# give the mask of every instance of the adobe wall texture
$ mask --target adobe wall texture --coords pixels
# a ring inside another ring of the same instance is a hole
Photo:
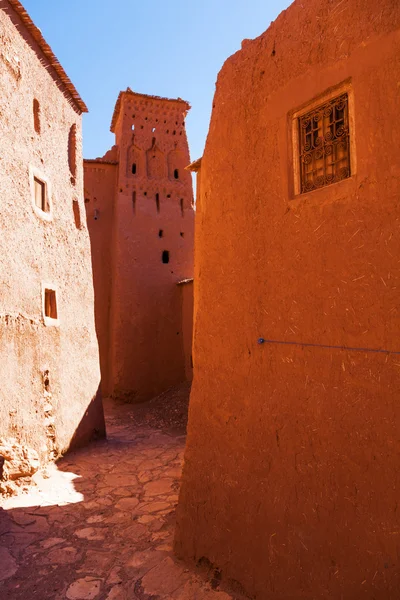
[[[117,181],[118,165],[114,164],[98,162],[84,161],[85,203],[87,225],[90,236],[93,279],[95,294],[95,313],[96,329],[99,345],[103,397],[110,394],[110,383],[108,377],[109,371],[110,329],[110,314],[112,270],[112,249],[114,200]]]
[[[296,1],[257,40],[244,42],[243,49],[227,60],[218,78],[210,129],[202,162],[200,214],[196,218],[197,277],[195,283],[194,378],[190,403],[188,436],[178,514],[176,550],[180,556],[196,559],[206,557],[257,599],[396,599],[400,594],[398,541],[399,439],[399,348],[400,330],[398,292],[400,283],[399,256],[400,127],[398,117],[400,69],[400,4],[393,0],[333,0]],[[297,197],[293,195],[292,114],[343,81],[348,83],[354,96],[354,120],[349,131],[355,145],[355,166],[351,178]],[[343,350],[326,346],[388,349],[388,353]],[[259,338],[290,342],[295,345],[257,344]],[[305,347],[301,343],[313,343],[324,347]]]
[[[111,280],[105,271],[109,267],[103,262],[103,282],[96,290],[96,306],[102,289],[111,281],[109,307],[109,314],[98,315],[97,331],[108,329],[109,347],[103,365],[107,362],[108,373],[102,377],[107,381],[106,394],[128,401],[143,401],[186,379],[182,322],[182,301],[177,282],[193,275],[193,239],[194,217],[191,174],[183,169],[190,163],[184,119],[189,106],[182,100],[171,100],[137,94],[128,90],[120,94],[114,115],[112,129],[117,136],[113,155],[118,156],[117,177],[114,193],[111,198],[106,173],[97,172],[98,180],[94,181],[93,166],[85,162],[85,190],[112,214],[112,224],[106,235],[94,233],[108,217],[101,210],[97,221],[89,220],[93,254],[106,255],[111,262]],[[108,158],[108,153],[97,165]],[[163,256],[168,258],[168,262],[163,262]]]
[[[183,348],[185,367],[185,375],[187,381],[192,381],[193,377],[193,364],[192,351],[193,331],[194,309],[193,279],[180,282],[179,286],[181,297],[181,309]]]
[[[18,444],[25,444],[37,451],[43,461],[61,454],[72,444],[80,444],[97,435],[104,435],[104,421],[99,388],[100,379],[98,349],[94,325],[92,280],[89,238],[84,219],[82,158],[81,153],[81,117],[61,92],[40,50],[31,39],[6,1],[0,0],[0,82],[1,86],[0,109],[0,193],[2,201],[0,215],[0,271],[1,275],[0,314],[0,438],[15,438]],[[34,211],[30,176],[32,168],[47,182],[52,210],[52,220],[45,220]],[[45,326],[42,308],[42,285],[56,286],[59,326]],[[71,128],[76,125],[76,171],[74,177],[70,170],[68,149]],[[40,111],[40,134],[34,130],[33,100],[38,100]],[[73,200],[78,202],[82,222],[80,229],[75,225]]]

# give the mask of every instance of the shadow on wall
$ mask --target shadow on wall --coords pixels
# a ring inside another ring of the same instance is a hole
[[[85,190],[85,199],[86,221],[90,239],[94,296],[95,327],[99,348],[101,376],[101,388],[103,397],[107,397],[110,393],[108,376],[109,368],[109,349],[110,345],[109,328],[111,277],[111,264],[112,250],[111,246],[112,234],[112,203],[102,202]],[[90,176],[90,170],[85,169],[85,177]],[[108,244],[101,243],[101,240],[109,240]]]
[[[49,419],[49,424],[37,440],[47,439],[47,451],[40,456],[36,450],[20,438],[6,437],[0,439],[0,500],[4,499],[3,494],[12,494],[21,490],[22,486],[30,485],[32,479],[38,476],[42,469],[50,469],[55,465],[55,461],[59,460],[73,450],[86,446],[91,447],[91,442],[106,438],[106,430],[100,385],[84,411],[74,432],[70,434],[60,426],[59,435],[54,424],[54,416]]]
[[[73,450],[81,447],[92,441],[107,437],[106,436],[106,430],[104,413],[102,400],[101,383],[100,383],[96,393],[89,404],[71,440],[68,450]]]

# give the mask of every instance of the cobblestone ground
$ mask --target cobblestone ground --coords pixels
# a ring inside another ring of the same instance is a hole
[[[0,600],[9,600],[232,600],[232,596],[218,589],[218,574],[189,568],[173,557],[172,549],[175,509],[177,501],[185,438],[184,428],[188,389],[184,387],[146,405],[109,407],[106,412],[109,440],[95,443],[85,449],[69,454],[36,480],[37,484],[26,493],[2,502],[0,513]]]

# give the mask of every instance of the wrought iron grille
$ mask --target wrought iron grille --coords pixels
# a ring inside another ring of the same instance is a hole
[[[337,182],[350,176],[350,161],[348,103],[348,94],[343,94],[299,117],[300,163],[301,185],[301,194]]]

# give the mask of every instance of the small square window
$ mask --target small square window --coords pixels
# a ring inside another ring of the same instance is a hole
[[[38,208],[44,212],[49,212],[49,206],[47,200],[47,196],[46,183],[38,178],[34,176],[34,188],[35,204]]]
[[[42,284],[42,289],[43,315],[44,321],[46,326],[50,326],[59,325],[58,315],[57,298],[57,291],[55,285],[53,288],[52,284]]]
[[[45,316],[54,319],[58,319],[57,312],[56,291],[52,289],[47,289],[46,287],[45,292]]]
[[[300,193],[306,193],[350,177],[351,173],[350,152],[350,137],[348,99],[348,93],[343,93],[303,114],[298,117],[299,160],[300,182]]]
[[[32,206],[36,215],[40,218],[49,222],[53,220],[51,193],[51,183],[47,176],[40,171],[35,166],[29,165],[29,174]]]

